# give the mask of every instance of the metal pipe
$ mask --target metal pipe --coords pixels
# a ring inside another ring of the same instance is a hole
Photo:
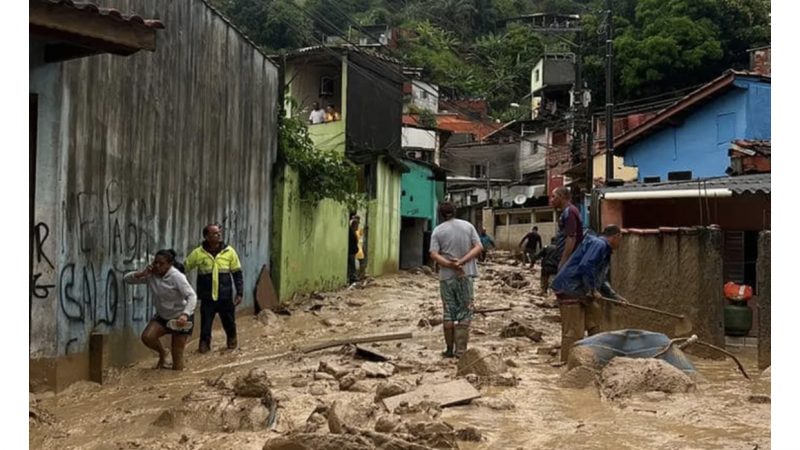
[[[614,129],[613,116],[614,112],[613,73],[613,24],[612,1],[606,0],[606,7],[607,11],[606,22],[606,108],[605,112],[606,116],[606,168],[605,172],[606,184],[614,177],[613,173],[614,139]]]
[[[685,198],[706,198],[731,197],[734,193],[729,189],[719,188],[700,191],[695,189],[675,190],[641,191],[613,192],[608,192],[603,194],[603,200],[633,200],[656,199]]]

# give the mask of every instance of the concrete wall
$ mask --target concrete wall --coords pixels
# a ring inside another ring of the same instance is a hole
[[[377,164],[376,171],[376,178],[377,198],[369,202],[368,209],[368,251],[367,273],[373,277],[397,271],[399,267],[400,225],[401,174],[390,167],[382,158]]]
[[[684,315],[694,323],[694,331],[702,340],[724,348],[722,250],[721,231],[702,228],[672,233],[640,234],[625,234],[620,248],[612,254],[611,285],[622,295],[634,303]],[[637,328],[665,333],[673,337],[675,319],[647,312],[611,306],[606,308],[606,318],[605,329]]]
[[[771,231],[765,231],[760,233],[758,247],[758,260],[757,264],[758,284],[759,293],[758,298],[758,367],[763,370],[771,365]]]
[[[631,145],[624,153],[625,165],[638,167],[640,182],[644,177],[659,176],[666,181],[668,172],[691,170],[694,177],[723,176],[730,163],[727,152],[733,139],[770,139],[770,87],[768,83],[750,81],[740,78],[735,81],[736,87],[705,105],[683,119],[681,125],[664,129]]]
[[[284,167],[280,170],[275,182],[275,194],[273,202],[273,229],[274,235],[272,253],[272,276],[280,301],[286,301],[296,293],[335,289],[346,284],[348,240],[348,212],[345,206],[329,200],[323,200],[316,207],[300,200],[300,187],[297,173],[293,169]]]
[[[519,251],[519,243],[526,234],[531,231],[533,226],[537,226],[544,246],[548,244],[557,231],[557,226],[552,208],[538,208],[534,209],[495,210],[488,222],[485,213],[484,226],[490,225],[487,230],[494,228],[494,232],[490,232],[498,249],[509,250],[515,252]],[[530,223],[518,223],[521,217],[525,218]]]
[[[255,282],[262,265],[269,265],[271,175],[276,146],[278,71],[270,61],[201,1],[122,0],[105,2],[104,6],[163,20],[168,28],[159,31],[157,52],[141,52],[129,57],[99,55],[58,64],[43,64],[40,47],[31,43],[30,92],[39,94],[35,206],[33,228],[35,265],[30,304],[30,331],[31,385],[42,383],[59,390],[72,381],[88,377],[88,340],[92,332],[108,333],[110,365],[129,363],[142,348],[137,337],[153,313],[152,299],[144,286],[128,286],[122,282],[123,273],[146,266],[158,248],[174,248],[182,259],[201,239],[201,227],[212,221],[222,222],[228,240],[241,256],[245,278],[245,308],[252,308]]]
[[[412,104],[417,108],[430,111],[430,112],[437,113],[439,104],[438,97],[438,86],[417,80],[412,80]]]
[[[524,139],[519,142],[520,148],[518,155],[520,175],[531,174],[537,172],[542,172],[546,170],[545,164],[546,160],[546,151],[544,146],[546,137],[546,133],[543,132],[535,135],[526,135]]]

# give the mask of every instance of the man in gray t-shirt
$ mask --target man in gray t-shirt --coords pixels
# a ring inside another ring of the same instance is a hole
[[[455,207],[450,203],[441,203],[438,211],[444,221],[434,229],[431,238],[430,257],[440,265],[440,292],[443,304],[443,324],[446,346],[445,357],[461,356],[466,349],[469,336],[469,326],[473,313],[472,304],[474,296],[473,278],[478,276],[476,260],[483,250],[478,233],[471,223],[455,218]]]

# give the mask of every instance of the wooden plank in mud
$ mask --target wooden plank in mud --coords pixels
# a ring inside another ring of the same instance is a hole
[[[356,356],[365,359],[373,361],[387,361],[391,359],[391,357],[379,351],[372,346],[355,345],[356,352]]]
[[[271,279],[270,273],[266,265],[263,265],[256,284],[255,293],[255,301],[259,310],[268,309],[276,313],[280,308],[280,306],[274,286]]]
[[[383,399],[383,403],[387,410],[391,412],[403,402],[408,402],[408,406],[413,406],[421,402],[426,401],[435,403],[442,407],[450,406],[468,402],[481,396],[480,394],[470,383],[463,379],[459,379],[445,383],[439,384],[424,385],[414,391]]]

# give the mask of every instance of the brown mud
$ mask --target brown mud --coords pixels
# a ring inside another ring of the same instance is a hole
[[[301,448],[291,437],[306,439],[311,448],[352,448],[573,449],[770,449],[770,404],[761,400],[770,394],[769,376],[755,376],[751,382],[743,378],[731,362],[692,358],[703,378],[690,393],[635,392],[612,400],[603,398],[594,383],[579,383],[584,389],[569,388],[559,382],[568,367],[554,367],[560,342],[560,324],[554,322],[554,299],[539,296],[538,276],[498,255],[481,267],[482,278],[476,282],[476,308],[512,307],[510,311],[475,316],[469,345],[493,356],[491,366],[506,382],[489,382],[476,374],[458,375],[457,360],[442,358],[442,326],[435,321],[441,310],[436,277],[421,271],[382,277],[359,288],[308,296],[291,307],[292,316],[244,317],[239,320],[239,350],[225,350],[224,333],[216,329],[211,353],[197,354],[197,339],[190,340],[184,372],[151,369],[154,359],[110,372],[105,386],[83,381],[58,394],[47,393],[30,396],[29,448],[97,449],[262,449],[269,440],[273,448]],[[471,381],[483,396],[467,405],[439,408],[435,405],[400,406],[398,413],[385,411],[379,399],[427,384],[448,382],[460,377]],[[412,331],[413,339],[369,344],[391,360],[378,364],[356,357],[354,347],[338,347],[305,354],[295,351],[301,346],[342,337]],[[541,333],[540,343],[525,335],[501,337],[503,330],[514,321]],[[737,352],[749,372],[757,374],[755,352]]]

